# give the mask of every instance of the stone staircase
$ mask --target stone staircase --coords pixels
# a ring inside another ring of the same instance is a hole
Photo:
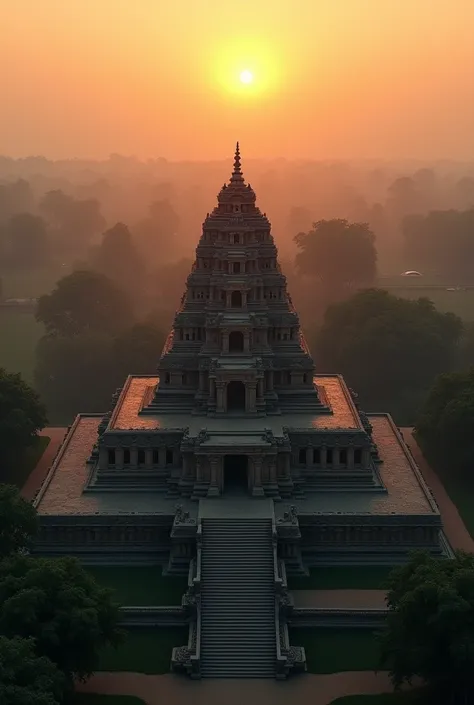
[[[260,678],[274,678],[276,661],[275,602],[271,518],[212,518],[202,520],[201,646],[201,677]]]

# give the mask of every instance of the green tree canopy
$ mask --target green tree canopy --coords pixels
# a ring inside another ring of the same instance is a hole
[[[66,684],[64,676],[58,668],[46,657],[40,657],[35,654],[35,643],[33,639],[24,639],[16,637],[9,639],[0,635],[0,704],[5,705],[60,705],[63,701],[63,696]]]
[[[348,300],[335,304],[327,309],[322,327],[316,340],[315,355],[319,369],[325,372],[342,373],[350,386],[358,392],[364,405],[375,410],[396,410],[399,403],[404,401],[398,409],[402,416],[424,395],[438,373],[452,369],[457,351],[455,346],[462,332],[462,321],[453,314],[438,312],[431,301],[424,299],[413,301],[393,296],[384,290],[370,289],[356,294]],[[405,418],[404,423],[411,421]]]
[[[377,255],[375,247],[375,237],[367,223],[350,223],[344,219],[335,219],[331,220],[321,220],[313,224],[313,228],[309,232],[296,235],[294,239],[299,250],[294,263],[299,273],[319,280],[326,288],[357,287],[370,285],[374,280],[376,273],[376,265]]]
[[[10,374],[0,367],[0,463],[20,453],[26,448],[33,444],[37,436],[37,432],[45,426],[47,422],[45,410],[36,392],[23,381],[19,374]]]
[[[397,687],[418,677],[434,688],[433,692],[443,705],[466,704],[472,702],[474,693],[474,555],[459,553],[454,560],[437,560],[424,552],[415,552],[407,564],[394,570],[389,579],[387,602],[389,611],[385,629],[381,637],[382,665],[389,666],[393,683]]]
[[[74,272],[58,281],[54,290],[49,294],[40,297],[37,307],[36,316],[37,320],[43,323],[48,333],[66,336],[72,336],[87,332],[115,333],[127,327],[132,321],[131,306],[124,292],[115,285],[112,281],[102,274],[96,272],[84,270]]]
[[[49,256],[49,240],[45,222],[41,217],[28,213],[20,213],[11,217],[4,227],[3,244],[5,261],[15,268],[41,266]]]
[[[35,537],[38,527],[38,522],[36,512],[31,503],[22,498],[17,487],[10,485],[0,484],[0,559],[17,552],[30,548]]]
[[[132,297],[141,292],[145,270],[145,264],[138,252],[131,237],[128,227],[122,223],[118,223],[104,232],[101,244],[92,251],[90,259],[91,268],[107,276]]]
[[[71,558],[48,559],[17,555],[0,561],[0,634],[9,638],[18,637],[35,639],[37,655],[49,658],[64,674],[70,683],[75,678],[84,679],[91,675],[98,666],[100,652],[107,644],[117,645],[123,635],[118,628],[119,605],[112,601],[113,592],[101,586],[81,566],[78,560]]]
[[[426,453],[433,462],[439,466],[449,464],[449,469],[471,474],[474,456],[474,367],[468,371],[440,375],[434,383],[417,419],[416,426],[417,434]]]

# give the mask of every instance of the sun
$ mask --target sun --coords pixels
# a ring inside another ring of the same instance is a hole
[[[247,84],[247,85],[252,83],[254,79],[254,75],[253,74],[250,70],[246,69],[241,72],[239,77],[242,84]]]

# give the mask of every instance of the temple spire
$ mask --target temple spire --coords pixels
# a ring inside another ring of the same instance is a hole
[[[231,183],[243,182],[244,181],[242,172],[241,167],[241,163],[239,143],[237,141],[234,159],[234,167],[232,175],[230,179]]]

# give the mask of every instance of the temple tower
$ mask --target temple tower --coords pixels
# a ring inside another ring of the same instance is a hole
[[[313,412],[322,408],[313,380],[314,366],[300,330],[299,320],[286,288],[286,279],[281,270],[269,220],[256,205],[256,196],[250,184],[246,184],[241,167],[240,149],[237,143],[231,177],[218,194],[217,205],[204,221],[195,259],[179,309],[159,363],[159,382],[152,400],[144,412],[155,413],[191,413],[203,415],[249,415],[260,416],[287,412]]]

